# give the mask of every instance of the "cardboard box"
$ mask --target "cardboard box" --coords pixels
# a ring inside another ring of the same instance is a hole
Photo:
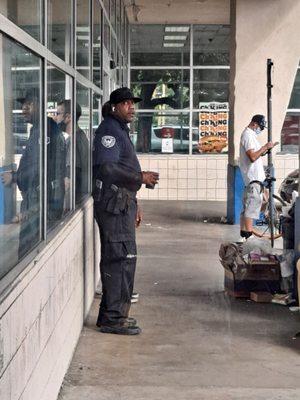
[[[250,292],[266,292],[275,293],[280,291],[280,265],[279,264],[271,264],[263,266],[259,264],[257,265],[246,264],[240,265],[236,265],[233,271],[228,269],[224,269],[225,274],[224,279],[224,287],[228,294],[234,297],[241,297],[250,298]]]
[[[267,292],[251,292],[250,295],[250,299],[256,302],[263,303],[267,303],[271,302],[272,298],[273,297],[271,293]]]

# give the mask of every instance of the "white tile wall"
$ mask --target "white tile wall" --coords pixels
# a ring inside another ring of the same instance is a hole
[[[89,310],[94,293],[94,245],[93,214],[92,200],[88,200],[84,210],[78,212],[49,244],[23,272],[21,278],[4,300],[0,299],[0,400],[56,400],[60,386],[76,345],[81,329],[84,317]]]
[[[228,156],[223,154],[213,155],[149,155],[139,155],[139,159],[144,170],[151,169],[160,173],[160,184],[153,190],[141,189],[138,194],[139,199],[188,200],[214,200],[227,201],[227,170]],[[277,180],[275,186],[276,191],[284,177],[298,166],[298,155],[284,154],[279,154],[274,157],[274,163]]]

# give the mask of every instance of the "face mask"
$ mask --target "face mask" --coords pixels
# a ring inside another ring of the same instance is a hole
[[[257,135],[261,133],[261,131],[262,131],[260,127],[256,127],[254,130]]]
[[[62,121],[57,124],[60,130],[64,132],[66,131],[66,123],[63,121]]]

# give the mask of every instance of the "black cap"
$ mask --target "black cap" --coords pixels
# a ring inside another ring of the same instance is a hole
[[[125,87],[123,87],[115,90],[110,94],[110,98],[109,102],[112,104],[117,104],[125,100],[132,100],[136,103],[137,103],[143,100],[142,99],[138,97],[134,97],[132,93],[129,88]]]
[[[32,102],[37,101],[39,100],[40,92],[39,88],[32,88],[27,90],[24,97],[20,97],[16,99],[16,100],[22,104],[25,102]]]
[[[262,130],[266,127],[266,123],[265,116],[263,115],[258,114],[253,116],[251,122],[254,122],[258,124]]]

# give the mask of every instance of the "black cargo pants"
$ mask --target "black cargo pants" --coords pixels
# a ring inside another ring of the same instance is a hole
[[[131,303],[131,298],[133,289],[136,264],[136,257],[135,224],[137,208],[135,193],[131,193],[131,196],[126,195],[126,199],[122,198],[120,202],[116,202],[116,193],[108,189],[103,194],[100,201],[94,203],[95,217],[99,227],[101,244],[101,253],[100,270],[102,285],[102,296],[97,323],[97,325],[120,325],[128,316]]]

